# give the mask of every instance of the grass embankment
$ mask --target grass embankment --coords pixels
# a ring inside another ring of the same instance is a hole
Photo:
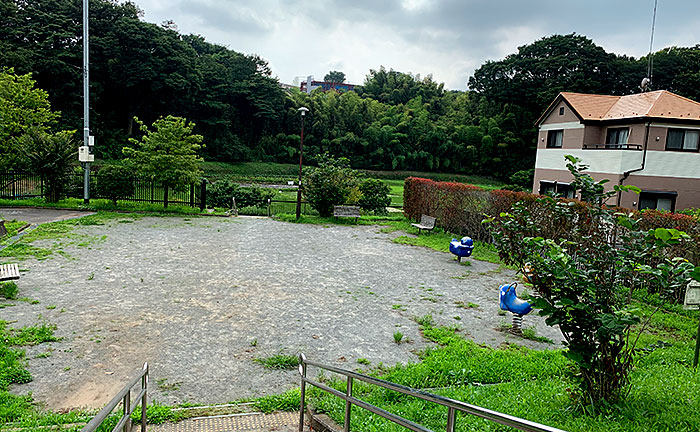
[[[637,366],[631,375],[632,387],[627,401],[605,407],[582,408],[573,404],[570,391],[573,386],[570,362],[558,351],[536,351],[510,345],[497,349],[483,348],[462,337],[452,329],[440,328],[424,325],[421,329],[424,336],[438,345],[421,353],[421,363],[371,369],[371,374],[393,382],[428,391],[469,403],[570,431],[668,431],[697,430],[700,419],[700,377],[691,368],[697,317],[676,307],[670,307],[653,315],[649,329],[640,338]],[[352,390],[355,396],[435,430],[445,429],[447,409],[393,392],[356,382]],[[364,410],[354,408],[351,429],[359,431],[401,431],[398,427]],[[325,412],[342,425],[344,402],[332,396],[312,390],[311,400],[318,410]],[[511,429],[470,416],[458,416],[457,431],[477,430],[504,431]],[[338,390],[345,391],[343,379],[325,378],[326,382]],[[637,302],[647,318],[652,310],[646,302]]]

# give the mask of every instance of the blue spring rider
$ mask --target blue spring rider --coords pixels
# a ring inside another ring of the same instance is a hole
[[[500,309],[513,313],[513,324],[511,330],[512,334],[521,335],[522,333],[522,317],[532,311],[530,303],[517,297],[516,292],[517,283],[513,283],[511,284],[504,284],[499,287],[500,292],[499,296],[500,304]]]
[[[473,240],[468,236],[461,239],[462,240],[454,239],[450,242],[449,249],[451,253],[457,256],[459,263],[462,257],[469,257],[472,253],[474,246]]]

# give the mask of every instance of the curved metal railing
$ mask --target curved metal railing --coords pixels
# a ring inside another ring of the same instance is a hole
[[[535,432],[564,432],[562,430],[459,401],[397,384],[351,371],[307,360],[304,354],[300,354],[299,372],[301,376],[301,397],[299,431],[303,432],[305,401],[305,387],[307,383],[336,396],[346,401],[344,424],[344,431],[349,432],[350,428],[351,407],[354,405],[367,410],[408,429],[417,432],[434,432],[423,426],[354,397],[352,393],[353,380],[357,380],[408,395],[446,407],[448,410],[446,432],[454,432],[455,428],[456,412],[459,411],[524,431]],[[347,378],[346,392],[344,393],[306,377],[307,366],[312,366],[342,375]]]
[[[120,430],[127,432],[131,431],[131,415],[139,404],[142,406],[141,413],[141,432],[146,432],[147,395],[149,367],[147,361],[139,374],[132,379],[91,421],[81,429],[81,432],[93,432],[97,430],[119,404],[122,403],[122,417],[112,431],[113,432]],[[135,404],[131,407],[131,390],[141,381],[141,390],[135,399]]]

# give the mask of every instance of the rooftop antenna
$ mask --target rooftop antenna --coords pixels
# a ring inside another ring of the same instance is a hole
[[[644,92],[648,91],[650,86],[652,82],[653,74],[653,51],[652,53],[654,35],[657,6],[658,0],[654,0],[654,4],[651,34],[649,50],[648,59],[647,72],[647,76],[643,78],[640,87],[641,91]]]

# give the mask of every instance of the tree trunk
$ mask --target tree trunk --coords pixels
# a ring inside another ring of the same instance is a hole
[[[167,208],[168,206],[168,195],[169,189],[167,184],[164,184],[164,208]]]

